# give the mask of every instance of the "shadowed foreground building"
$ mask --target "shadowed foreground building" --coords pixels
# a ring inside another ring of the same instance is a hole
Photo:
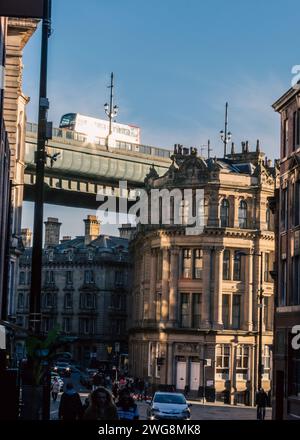
[[[298,341],[298,348],[293,348],[292,340],[297,334],[292,332],[293,326],[300,326],[300,83],[294,88],[290,89],[273,104],[273,109],[280,114],[281,122],[280,187],[276,198],[277,206],[277,225],[278,229],[276,258],[277,262],[277,282],[274,338],[275,340],[274,373],[274,395],[273,418],[280,419],[299,419],[300,415],[300,346]]]
[[[102,361],[123,362],[128,352],[127,331],[127,305],[129,290],[129,277],[130,263],[128,253],[128,240],[123,238],[104,235],[100,235],[100,225],[95,216],[89,216],[85,221],[85,235],[74,238],[64,236],[59,245],[59,234],[61,223],[55,218],[49,218],[45,223],[45,246],[43,260],[43,281],[41,306],[42,310],[42,320],[41,331],[46,333],[58,324],[63,335],[68,336],[72,342],[63,349],[72,353],[74,359],[86,366],[90,366],[93,360]],[[16,308],[17,324],[27,327],[28,323],[31,254],[30,241],[31,237],[28,230],[23,230],[23,241],[26,248],[20,259],[20,269]],[[18,347],[20,357],[22,357],[23,347],[21,342]]]
[[[171,199],[171,225],[140,225],[131,246],[134,252],[133,301],[129,339],[129,365],[132,374],[144,378],[155,384],[174,384],[177,389],[183,390],[187,385],[194,394],[205,384],[211,394],[221,399],[221,393],[227,388],[239,402],[253,402],[254,391],[257,387],[258,365],[258,295],[260,287],[260,258],[257,254],[262,253],[263,263],[263,344],[262,358],[264,367],[262,381],[263,388],[268,391],[271,385],[273,293],[273,285],[270,273],[273,264],[274,248],[273,216],[268,206],[268,197],[273,196],[275,169],[260,151],[258,143],[255,151],[250,152],[247,142],[242,144],[242,153],[234,153],[234,146],[226,159],[204,159],[197,156],[195,150],[175,148],[172,164],[164,176],[159,177],[153,168],[145,180],[146,189],[204,189],[204,211],[206,222],[203,232],[196,235],[187,235],[185,226],[172,224],[174,210]],[[204,373],[202,364],[206,364]]]

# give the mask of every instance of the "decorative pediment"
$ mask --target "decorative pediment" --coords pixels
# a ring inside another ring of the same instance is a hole
[[[154,164],[153,163],[150,167],[149,171],[144,180],[145,185],[148,186],[150,184],[151,186],[152,181],[158,178],[159,176],[154,166]]]

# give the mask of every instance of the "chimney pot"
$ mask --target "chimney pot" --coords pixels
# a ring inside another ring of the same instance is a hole
[[[59,243],[60,230],[61,224],[57,218],[52,217],[48,217],[47,221],[44,222],[45,226],[45,239],[44,246],[45,248],[58,245]]]
[[[100,223],[95,215],[89,215],[88,214],[87,219],[84,219],[85,227],[85,245],[91,244],[90,243],[90,242],[96,239],[100,234]]]
[[[23,244],[25,248],[30,248],[32,245],[32,231],[28,228],[24,228],[22,229],[21,230],[21,235]]]

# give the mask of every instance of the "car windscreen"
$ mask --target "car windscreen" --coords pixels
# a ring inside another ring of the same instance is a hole
[[[167,403],[174,404],[185,404],[186,402],[186,401],[183,395],[167,394],[159,394],[155,396],[154,401],[154,402],[159,403],[164,403],[169,404]]]

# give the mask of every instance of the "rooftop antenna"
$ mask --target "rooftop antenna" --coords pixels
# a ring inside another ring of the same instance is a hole
[[[227,144],[231,139],[232,135],[230,131],[228,132],[227,133],[228,125],[228,102],[226,102],[225,107],[225,124],[224,131],[222,130],[220,131],[220,135],[222,142],[223,140],[224,148],[224,159],[226,156]]]
[[[119,109],[117,105],[113,105],[113,101],[114,75],[112,71],[111,76],[111,82],[109,86],[106,86],[111,89],[110,92],[110,104],[106,103],[105,102],[104,108],[105,112],[109,119],[109,131],[107,139],[107,149],[108,147],[108,142],[109,138],[112,133],[112,120],[117,114]]]
[[[203,151],[205,150],[206,146],[207,145],[201,145],[200,148],[200,154],[202,158],[203,156]]]

